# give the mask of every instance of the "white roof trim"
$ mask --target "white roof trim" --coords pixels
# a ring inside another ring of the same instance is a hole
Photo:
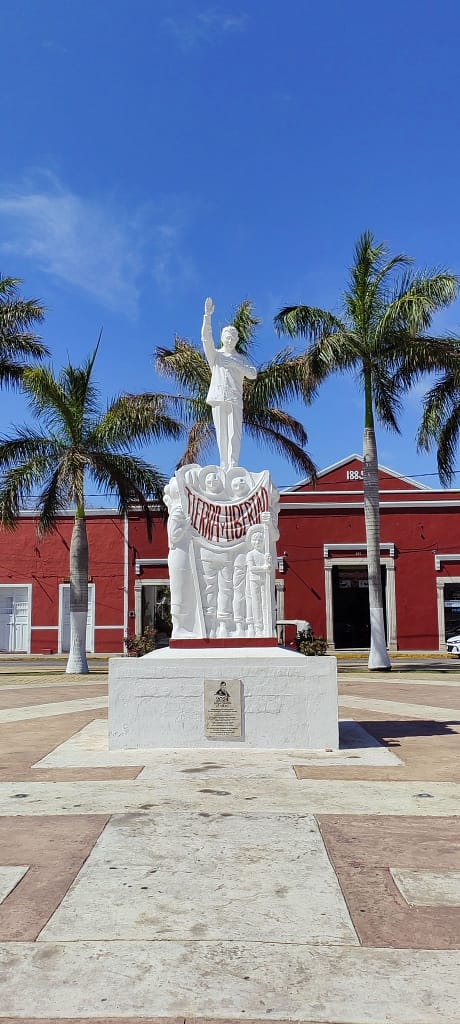
[[[415,488],[429,491],[433,489],[430,486],[415,480],[379,463],[378,469],[391,476],[410,484]],[[363,463],[363,457],[355,452],[320,471],[317,475],[318,479],[337,469],[353,460]],[[298,488],[311,483],[311,477],[306,477],[290,487],[282,489],[280,494],[287,494],[298,490]]]
[[[316,476],[319,478],[351,461],[351,460],[356,459],[362,462],[362,456],[355,453],[352,454],[320,471]],[[311,477],[307,476],[290,487],[282,489],[280,494],[290,493],[294,490],[296,490],[303,485],[311,483]]]

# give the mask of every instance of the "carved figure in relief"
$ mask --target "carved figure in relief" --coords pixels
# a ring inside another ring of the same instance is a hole
[[[206,470],[203,474],[200,474],[199,482],[200,482],[204,489],[205,493],[211,496],[216,496],[222,493],[224,489],[224,485],[219,473],[215,471],[210,471]]]
[[[168,509],[168,565],[170,584],[172,628],[172,638],[189,638],[197,635],[200,630],[199,617],[191,561],[190,518],[183,512],[177,482],[173,477],[164,490],[164,499]]]
[[[238,340],[238,332],[234,326],[226,326],[221,331],[221,347],[216,350],[212,332],[212,315],[215,309],[212,298],[206,298],[202,330],[202,341],[206,358],[211,369],[211,382],[206,401],[211,407],[219,451],[221,468],[227,470],[238,465],[242,433],[243,397],[243,378],[255,379],[258,371],[241,355],[235,351]]]
[[[247,479],[243,475],[239,475],[233,477],[230,481],[230,485],[232,496],[237,501],[244,497],[248,493],[250,488]]]
[[[229,636],[233,628],[233,561],[231,552],[224,550],[217,552],[203,545],[200,549],[203,607],[207,637],[214,638],[224,638]]]
[[[267,526],[254,526],[248,531],[247,538],[251,548],[246,557],[247,578],[246,585],[247,618],[248,636],[261,637],[265,635],[270,635],[271,603],[270,597],[271,589],[271,580],[272,558],[268,548],[268,531]]]

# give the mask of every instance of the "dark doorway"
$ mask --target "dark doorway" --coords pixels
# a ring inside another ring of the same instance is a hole
[[[334,644],[337,649],[350,648],[354,649],[363,648],[368,648],[370,644],[370,621],[368,587],[368,575],[367,566],[351,567],[343,566],[334,566],[332,572],[333,594],[333,614]],[[381,566],[385,625],[386,633],[386,568]]]
[[[172,631],[172,624],[170,608],[170,588],[168,583],[163,584],[147,584],[142,586],[142,633],[148,627],[152,626],[157,630],[156,641],[156,647],[162,647],[167,645]]]
[[[446,583],[444,587],[444,602],[445,624],[445,640],[460,633],[460,584],[456,583]]]

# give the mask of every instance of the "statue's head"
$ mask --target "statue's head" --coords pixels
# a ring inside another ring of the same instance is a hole
[[[229,353],[234,350],[238,341],[238,331],[234,326],[228,325],[223,328],[221,334],[221,344],[224,351]]]
[[[252,548],[259,551],[263,551],[264,547],[264,535],[262,529],[258,529],[253,531],[250,539],[250,543]]]
[[[214,472],[209,472],[206,476],[204,481],[206,493],[219,494],[223,489],[223,483],[218,473]]]
[[[244,476],[235,476],[231,481],[231,487],[232,495],[238,498],[244,497],[249,491],[249,486],[247,481]]]

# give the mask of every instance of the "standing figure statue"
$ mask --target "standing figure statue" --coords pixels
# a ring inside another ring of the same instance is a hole
[[[203,630],[197,605],[191,561],[192,553],[190,535],[190,518],[184,514],[181,504],[177,480],[173,477],[165,487],[164,500],[168,510],[168,563],[170,583],[171,611],[173,626],[172,639],[186,639],[201,635]]]
[[[244,357],[234,350],[238,341],[238,332],[234,326],[225,326],[221,333],[221,348],[215,349],[211,321],[214,310],[213,299],[206,298],[202,332],[202,339],[205,355],[211,369],[211,382],[206,401],[211,407],[220,456],[220,467],[226,470],[238,465],[242,433],[243,403],[243,378],[255,379],[257,375],[256,367],[250,365]]]
[[[247,578],[246,587],[248,637],[259,637],[270,635],[271,621],[271,579],[272,559],[266,542],[268,531],[267,523],[259,525],[254,525],[248,530],[247,539],[250,545],[250,549],[246,557]]]

